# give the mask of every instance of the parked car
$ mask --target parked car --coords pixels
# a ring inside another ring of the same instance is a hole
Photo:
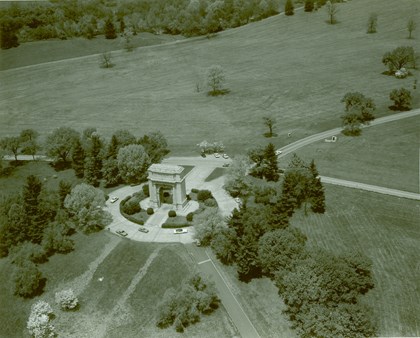
[[[281,150],[277,150],[276,149],[275,154],[278,155],[282,154],[282,151]]]
[[[220,154],[218,153],[214,153],[214,157],[216,158],[220,158]]]
[[[174,229],[174,234],[179,234],[188,233],[188,230],[187,229],[179,228],[178,229]]]
[[[203,151],[201,154],[201,157],[205,158],[206,156],[206,155]]]
[[[230,163],[226,163],[221,166],[223,167],[229,167],[230,165]]]
[[[225,159],[228,159],[230,157],[225,153],[221,156]]]
[[[150,231],[144,227],[139,227],[138,231],[145,233],[148,233]]]
[[[195,245],[199,247],[200,245],[201,247],[201,243],[200,240],[196,239],[195,238],[194,244],[195,242]]]
[[[116,233],[120,235],[125,237],[125,236],[129,235],[123,230],[117,230]]]
[[[115,196],[114,196],[110,198],[110,203],[115,203],[119,198]]]

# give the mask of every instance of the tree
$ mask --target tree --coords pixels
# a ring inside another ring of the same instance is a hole
[[[195,218],[195,238],[200,241],[201,245],[205,246],[210,245],[212,240],[216,233],[220,231],[222,228],[226,228],[226,224],[223,222],[223,218],[219,213],[217,208],[209,208],[198,214]]]
[[[74,143],[73,145],[72,152],[72,168],[74,169],[75,173],[75,174],[78,178],[82,178],[84,176],[85,166],[85,151],[81,143],[79,138],[77,138]]]
[[[5,14],[0,21],[0,47],[3,49],[8,49],[19,46],[18,38],[17,33],[21,26],[17,19],[11,17]]]
[[[269,128],[269,132],[264,135],[267,137],[273,137],[273,128],[276,122],[275,118],[267,116],[265,117],[263,117],[264,122],[264,126],[265,125]]]
[[[223,88],[223,86],[225,82],[225,77],[223,68],[219,65],[213,65],[208,69],[207,74],[207,83],[211,90],[209,91],[209,95],[213,96],[222,95],[227,93],[227,90]]]
[[[346,135],[352,136],[356,136],[360,135],[361,131],[361,124],[360,117],[357,113],[349,112],[342,116],[342,123],[344,128],[342,132]]]
[[[66,222],[55,222],[57,221],[51,223],[45,228],[42,242],[42,246],[48,255],[51,255],[55,253],[62,253],[62,254],[70,252],[74,249],[74,242],[69,236],[71,229]]]
[[[42,189],[42,184],[38,177],[30,175],[26,178],[26,182],[22,190],[22,200],[23,206],[26,212],[27,227],[28,239],[35,243],[40,243],[42,239],[42,235],[44,227],[45,220],[42,218],[40,206],[41,199],[40,197]]]
[[[394,101],[394,106],[391,108],[393,108],[400,111],[407,111],[411,109],[412,99],[411,92],[408,90],[404,88],[399,88],[401,89],[395,89],[390,92],[389,96],[392,101]]]
[[[10,253],[11,262],[17,266],[25,266],[26,262],[30,261],[36,264],[45,262],[46,258],[46,253],[42,246],[28,241],[26,241],[16,246],[11,248]]]
[[[325,213],[325,195],[324,188],[322,185],[314,160],[312,160],[310,164],[309,169],[312,174],[312,182],[310,186],[310,198],[311,208],[312,212],[317,213]]]
[[[377,25],[378,17],[376,13],[371,13],[368,20],[367,29],[367,33],[369,34],[376,33],[377,31]]]
[[[290,227],[283,229],[277,229],[266,233],[259,239],[258,252],[258,256],[263,272],[272,277],[277,273],[285,274],[287,272],[292,270],[298,264],[298,260],[304,258],[304,251],[307,238],[299,229]]]
[[[21,152],[26,155],[32,155],[33,159],[35,159],[35,156],[38,151],[41,148],[37,141],[37,139],[39,135],[35,130],[31,129],[26,129],[21,131],[20,135],[21,143],[21,148],[22,146]]]
[[[338,11],[338,8],[336,3],[335,2],[327,1],[326,5],[326,9],[329,19],[329,21],[327,21],[331,24],[335,24],[337,22],[336,19],[336,15]]]
[[[292,0],[287,0],[285,4],[285,15],[288,16],[294,15],[294,6]]]
[[[47,136],[45,147],[47,155],[55,159],[55,161],[61,161],[65,163],[67,162],[70,153],[76,140],[79,139],[79,133],[73,129],[68,127],[60,127],[55,129],[51,134]]]
[[[75,309],[78,305],[79,303],[78,299],[74,293],[75,292],[71,289],[67,289],[55,293],[55,299],[56,303],[60,306],[62,310],[71,310]]]
[[[227,265],[232,264],[235,260],[235,248],[236,248],[235,244],[236,234],[233,228],[223,228],[216,232],[213,236],[211,243],[211,247],[216,256],[222,263]]]
[[[415,55],[413,47],[409,46],[400,46],[390,52],[387,52],[383,55],[382,62],[385,66],[388,66],[389,72],[393,74],[394,72],[403,68],[414,68],[415,64]]]
[[[416,29],[416,25],[415,21],[411,18],[410,18],[407,23],[407,29],[409,33],[408,39],[411,39],[412,37],[412,32]]]
[[[164,157],[170,152],[167,141],[163,134],[159,131],[155,132],[152,132],[143,136],[138,143],[142,145],[149,157],[151,163],[160,163]]]
[[[32,297],[34,294],[39,292],[43,285],[43,281],[42,274],[34,263],[30,261],[26,261],[25,263],[17,267],[13,275],[13,279],[15,283],[15,294],[22,297],[27,298]]]
[[[118,162],[116,158],[108,158],[103,161],[102,174],[102,176],[106,183],[106,186],[114,186],[120,183],[121,182],[121,178],[119,174],[118,163]]]
[[[376,109],[376,106],[373,99],[365,97],[364,95],[358,92],[349,92],[342,98],[341,102],[345,103],[345,111],[353,113],[358,115],[361,123],[365,124],[370,122],[374,120],[374,113]]]
[[[233,158],[231,164],[227,169],[225,180],[224,189],[229,192],[230,195],[234,197],[241,196],[247,196],[250,192],[249,180],[246,177],[248,173],[251,164],[249,158],[243,155],[238,155]]]
[[[13,154],[14,158],[15,156],[15,161],[18,161],[17,157],[19,153],[19,149],[21,145],[21,141],[20,137],[6,137],[0,140],[0,147],[9,154]]]
[[[102,229],[106,226],[109,225],[112,220],[112,216],[106,211],[102,209],[105,205],[105,196],[103,191],[92,186],[82,183],[74,187],[69,195],[65,198],[64,205],[74,220],[77,228],[86,233],[94,232]]]
[[[279,177],[278,161],[277,156],[275,152],[275,148],[273,144],[269,143],[264,150],[264,162],[263,177],[268,181],[274,181],[274,182],[278,181]]]
[[[87,148],[85,163],[85,171],[84,176],[87,183],[92,185],[96,187],[99,185],[99,180],[102,176],[102,157],[103,143],[98,133],[94,132],[91,136],[89,140],[89,144]]]
[[[116,30],[111,18],[109,18],[105,21],[104,30],[105,38],[108,39],[115,39],[117,36]]]
[[[111,53],[107,52],[109,53],[104,53],[100,55],[99,60],[101,69],[102,68],[111,68],[115,65],[112,62],[112,58]]]
[[[120,129],[115,132],[112,137],[116,139],[117,140],[113,141],[111,139],[111,143],[117,141],[116,142],[117,146],[117,151],[115,154],[115,158],[116,156],[119,148],[132,144],[136,144],[136,139],[134,135],[132,133],[125,129]]]
[[[31,312],[27,324],[27,328],[32,337],[37,338],[55,337],[56,335],[54,326],[51,323],[51,321],[54,317],[53,311],[50,305],[44,301],[40,300],[31,306]]]
[[[150,159],[142,145],[133,144],[124,147],[120,149],[117,156],[118,166],[119,172],[121,177],[125,182],[130,183],[137,183],[141,182],[146,179],[147,170],[150,164]]]
[[[304,11],[307,12],[312,12],[314,9],[314,0],[305,0],[304,7]]]

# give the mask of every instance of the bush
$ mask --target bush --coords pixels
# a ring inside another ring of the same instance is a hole
[[[177,222],[173,223],[168,221],[162,224],[161,227],[162,228],[166,229],[170,229],[183,228],[192,226],[192,224],[188,223],[184,221],[185,222]]]
[[[139,216],[142,215],[141,213],[134,216],[125,214],[122,215],[126,218],[126,219],[130,221],[139,225],[143,225],[145,224],[145,220],[141,217],[141,219],[139,219]]]
[[[305,0],[304,7],[304,11],[307,12],[312,12],[314,8],[314,0]]]
[[[406,111],[411,109],[412,99],[411,92],[408,90],[404,88],[399,88],[401,89],[396,89],[392,90],[389,96],[392,101],[394,101],[394,106],[391,108],[402,111]]]
[[[129,215],[132,215],[141,211],[141,208],[138,201],[134,197],[134,199],[132,198],[123,205],[122,208],[123,212]]]
[[[198,192],[197,197],[198,201],[204,201],[208,199],[213,197],[211,191],[207,190],[201,190],[199,191]]]
[[[169,210],[168,212],[168,216],[171,217],[176,217],[177,215],[175,210]]]
[[[56,337],[54,326],[50,322],[53,317],[53,313],[52,309],[50,305],[44,301],[38,301],[37,303],[33,304],[31,308],[31,312],[27,324],[27,328],[32,337],[38,338],[51,337]]]
[[[287,0],[285,4],[285,15],[288,16],[294,15],[294,6],[292,0]]]
[[[147,210],[147,214],[150,215],[154,214],[154,212],[153,208],[148,208]]]
[[[15,270],[13,278],[15,282],[15,294],[22,297],[31,297],[35,295],[39,290],[42,286],[43,279],[41,273],[35,264],[30,261],[28,261],[21,266],[20,266]]]
[[[78,305],[78,299],[75,295],[73,290],[72,289],[69,289],[58,292],[55,293],[55,299],[56,303],[60,306],[62,310],[71,310],[75,309]]]
[[[210,199],[206,199],[204,202],[205,206],[210,207],[216,207],[218,206],[217,201],[213,198],[208,198]]]
[[[186,219],[188,222],[192,222],[193,220],[193,216],[195,215],[191,212],[186,215]]]
[[[190,190],[192,191],[190,192],[194,193],[198,193],[200,191],[198,189],[194,188]]]
[[[150,195],[149,186],[148,184],[144,184],[142,187],[143,194],[147,197],[151,196]]]

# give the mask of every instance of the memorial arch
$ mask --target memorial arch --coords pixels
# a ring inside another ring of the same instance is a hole
[[[155,209],[158,208],[163,204],[172,204],[176,210],[182,210],[187,203],[184,168],[182,166],[163,164],[152,164],[148,170],[149,189],[150,197],[150,207]]]

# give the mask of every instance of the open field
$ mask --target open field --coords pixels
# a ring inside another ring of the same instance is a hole
[[[320,141],[302,148],[295,153],[307,161],[314,159],[321,175],[328,176],[396,189],[419,193],[419,133],[420,117],[413,117],[364,129],[360,137],[347,137],[339,134],[337,143],[328,143]],[[280,167],[286,167],[292,155],[287,155],[281,159]]]
[[[352,249],[360,250],[372,259],[375,282],[375,288],[364,297],[364,301],[372,307],[379,324],[378,336],[420,336],[420,326],[420,267],[418,257],[420,257],[420,234],[418,218],[420,207],[417,202],[368,192],[326,185],[326,197],[327,213],[323,215],[309,214],[306,218],[302,212],[295,215],[292,220],[292,224],[300,228],[308,237],[308,245],[315,245],[323,247],[337,253]]]
[[[0,105],[0,135],[14,135],[24,128],[34,128],[44,134],[59,126],[65,125],[80,130],[93,125],[105,136],[110,136],[117,128],[126,128],[138,136],[150,131],[159,130],[167,137],[173,154],[190,154],[196,151],[196,144],[204,139],[224,141],[228,153],[237,153],[257,143],[267,143],[262,133],[266,132],[261,116],[272,114],[279,122],[275,131],[279,136],[271,140],[278,146],[317,132],[339,126],[343,108],[340,100],[347,91],[359,91],[374,99],[378,107],[378,116],[389,114],[388,94],[394,88],[403,86],[411,88],[414,77],[400,80],[380,74],[387,69],[380,63],[384,53],[400,45],[418,45],[416,40],[407,40],[406,23],[408,17],[420,9],[420,3],[415,0],[403,0],[396,7],[394,0],[354,0],[339,6],[338,25],[331,26],[325,23],[326,15],[324,9],[314,13],[299,11],[292,17],[277,16],[224,32],[211,39],[198,39],[171,45],[140,48],[131,53],[123,51],[113,53],[114,69],[100,69],[97,55],[1,72]],[[205,94],[205,70],[212,64],[219,64],[225,69],[227,82],[226,86],[232,92],[224,97],[210,97]],[[366,23],[369,11],[377,13],[379,18],[378,34],[366,34]],[[419,106],[419,88],[414,94],[414,106]],[[203,90],[196,93],[197,82]],[[292,138],[286,138],[288,132],[292,132]],[[418,70],[413,75],[419,77]]]
[[[13,283],[10,278],[11,267],[7,259],[0,260],[1,278],[0,286],[2,302],[0,325],[0,337],[17,337],[26,336],[26,322],[31,304],[38,299],[46,300],[53,306],[56,316],[53,323],[61,337],[105,337],[122,336],[126,337],[151,336],[156,337],[181,336],[172,328],[161,330],[155,327],[156,306],[168,287],[178,287],[185,277],[196,271],[194,263],[183,245],[167,245],[132,242],[103,232],[89,236],[78,235],[76,250],[66,255],[55,255],[40,268],[48,279],[44,294],[32,300],[22,300],[11,295],[9,290]],[[212,316],[205,316],[201,322],[188,328],[182,336],[197,337],[203,332],[209,333],[205,337],[221,337],[234,336],[236,332],[222,306]],[[80,293],[79,298],[81,305],[79,311],[63,312],[54,305],[54,292],[70,286]]]

